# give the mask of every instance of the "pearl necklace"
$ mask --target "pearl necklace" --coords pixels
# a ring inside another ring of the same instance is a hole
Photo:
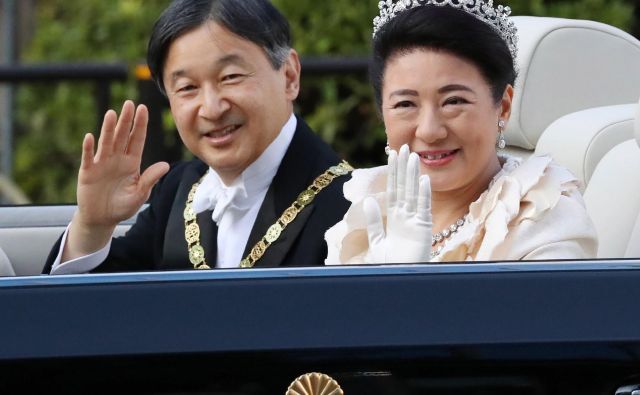
[[[436,233],[432,235],[432,247],[435,247],[436,245],[445,241],[449,238],[455,233],[466,223],[467,219],[467,214],[457,220],[452,224],[441,231]],[[441,245],[434,249],[432,248],[431,257],[433,258],[439,255],[445,245]]]

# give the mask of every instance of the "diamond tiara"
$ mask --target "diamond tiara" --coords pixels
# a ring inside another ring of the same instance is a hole
[[[373,37],[387,23],[403,11],[407,10],[420,6],[432,5],[435,6],[448,6],[463,10],[473,16],[489,25],[500,35],[507,45],[515,65],[517,53],[517,43],[518,39],[516,26],[508,17],[511,13],[510,7],[503,7],[501,4],[494,8],[493,4],[493,0],[483,1],[485,0],[387,0],[378,2],[380,14],[373,19]]]

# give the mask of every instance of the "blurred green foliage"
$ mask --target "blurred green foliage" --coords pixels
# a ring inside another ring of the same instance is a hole
[[[35,203],[75,202],[75,186],[83,135],[97,126],[92,83],[53,83],[21,85],[18,96],[14,178]],[[36,30],[32,41],[23,53],[22,62],[126,62],[132,66],[144,60],[148,35],[155,20],[170,0],[40,0],[37,4]],[[312,127],[343,156],[359,167],[383,162],[384,130],[378,117],[366,75],[339,75],[327,77],[305,76],[303,70],[303,83],[297,109]],[[295,47],[302,56],[366,56],[369,50],[371,31],[370,21],[377,12],[377,0],[346,2],[342,0],[273,0],[275,5],[288,17],[292,27]],[[511,0],[513,15],[544,15],[597,20],[628,30],[632,23],[633,0]],[[128,82],[112,85],[112,106],[117,109],[125,98],[137,99],[137,84],[132,76]]]
[[[82,139],[85,133],[93,131],[98,123],[94,98],[94,86],[90,83],[52,83],[20,85],[17,101],[17,131],[15,147],[14,179],[34,203],[51,203],[74,202]],[[29,47],[23,51],[22,63],[51,62],[125,62],[134,65],[144,60],[149,32],[156,18],[169,2],[168,0],[75,0],[71,1],[41,0],[37,2],[36,29]],[[113,108],[118,108],[125,98],[137,98],[136,82],[133,78],[125,84],[113,84],[112,89]]]

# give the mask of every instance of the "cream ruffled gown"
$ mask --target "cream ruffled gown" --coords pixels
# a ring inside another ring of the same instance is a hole
[[[499,158],[503,166],[486,191],[470,205],[466,223],[446,241],[439,255],[432,259],[433,262],[543,260],[596,258],[597,238],[595,228],[587,214],[579,188],[579,182],[568,170],[553,163],[549,156],[532,157],[525,161],[515,157],[503,156]],[[366,196],[375,196],[385,216],[386,165],[374,168],[355,170],[350,181],[344,184],[344,196],[353,203],[342,220],[327,231],[325,237],[328,247],[327,265],[352,264],[363,264],[368,247],[363,201]],[[431,248],[431,240],[425,240],[425,248]]]

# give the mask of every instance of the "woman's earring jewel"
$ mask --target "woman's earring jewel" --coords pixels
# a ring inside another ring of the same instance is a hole
[[[505,148],[506,147],[506,143],[502,130],[500,130],[498,136],[496,143],[496,147],[501,150]]]
[[[504,128],[506,124],[505,120],[500,119],[498,123],[499,132],[498,135],[496,142],[496,147],[501,150],[505,148],[506,146],[506,142],[503,133]]]
[[[386,155],[389,156],[391,149],[388,143],[388,141],[384,149]]]

